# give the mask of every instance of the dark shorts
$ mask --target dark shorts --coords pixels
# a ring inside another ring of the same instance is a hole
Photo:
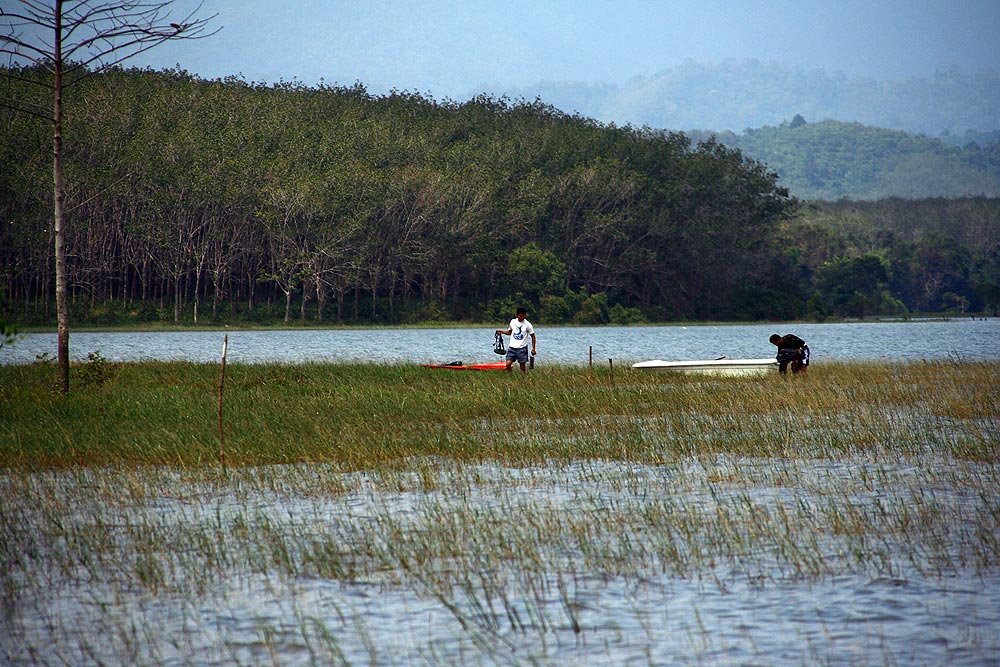
[[[780,363],[787,363],[801,360],[801,355],[799,349],[780,349],[777,354],[777,361]]]
[[[778,351],[776,359],[779,365],[779,371],[783,373],[788,365],[791,364],[793,371],[798,371],[809,365],[810,351],[807,344],[800,349],[782,349]]]
[[[518,348],[508,348],[505,359],[511,361],[515,361],[523,364],[528,362],[528,348],[526,346]]]

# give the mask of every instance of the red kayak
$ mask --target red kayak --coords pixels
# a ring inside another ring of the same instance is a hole
[[[424,368],[458,370],[478,370],[482,371],[491,370],[506,370],[506,362],[491,362],[493,363],[469,364],[422,364]]]

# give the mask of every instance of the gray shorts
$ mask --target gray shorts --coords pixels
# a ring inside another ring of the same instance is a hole
[[[519,348],[508,348],[505,359],[523,364],[528,362],[528,350],[527,345]]]

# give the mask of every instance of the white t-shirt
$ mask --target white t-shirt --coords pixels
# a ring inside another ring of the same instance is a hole
[[[530,340],[530,335],[534,333],[533,326],[527,319],[520,321],[516,318],[510,321],[509,327],[511,331],[510,339],[508,347],[514,349],[526,347]]]

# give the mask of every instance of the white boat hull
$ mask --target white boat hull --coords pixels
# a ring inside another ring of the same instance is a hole
[[[700,373],[722,375],[764,375],[778,370],[777,360],[773,358],[763,359],[728,359],[675,361],[653,360],[634,363],[631,368],[653,371],[665,371],[689,373]]]

